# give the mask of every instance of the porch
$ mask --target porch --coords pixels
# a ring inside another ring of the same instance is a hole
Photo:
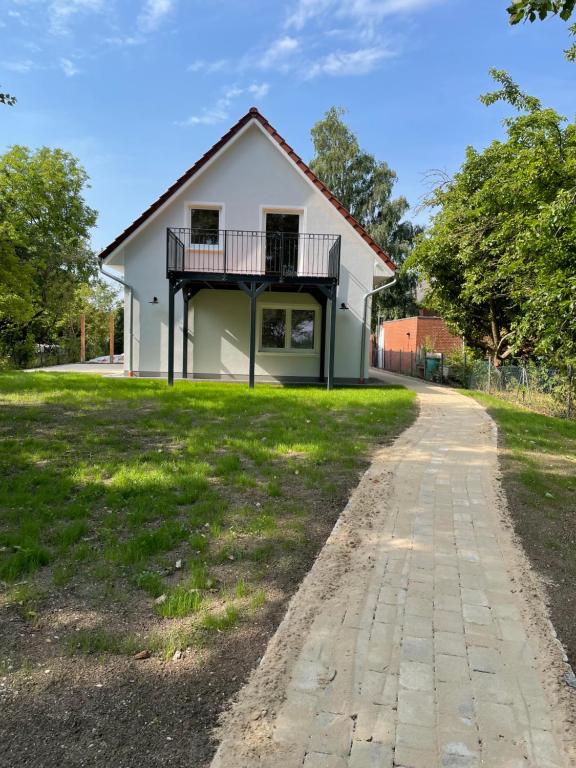
[[[334,361],[337,287],[339,279],[341,238],[337,235],[250,231],[240,230],[203,230],[187,228],[167,228],[166,271],[169,287],[168,346],[168,383],[173,385],[174,375],[175,328],[175,304],[177,295],[182,291],[183,311],[182,338],[182,378],[188,378],[188,365],[189,313],[195,297],[201,290],[241,291],[249,298],[249,355],[248,376],[249,386],[254,388],[257,347],[257,298],[267,291],[274,292],[308,293],[320,305],[318,343],[318,381],[325,382],[328,389],[334,386]]]

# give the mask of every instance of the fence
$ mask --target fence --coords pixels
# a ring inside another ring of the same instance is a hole
[[[381,367],[385,370],[441,383],[447,383],[450,378],[450,369],[447,365],[446,357],[443,353],[415,352],[400,350],[379,350],[373,346],[372,357],[372,366]]]
[[[468,368],[465,382],[467,387],[488,393],[505,400],[518,404],[547,415],[568,418],[575,418],[575,379],[573,369],[569,365],[566,373],[544,366],[539,366],[534,364],[494,366],[491,361],[482,360],[473,362]]]
[[[544,414],[564,418],[576,418],[576,375],[571,365],[565,373],[543,365],[529,364],[506,364],[496,368],[490,360],[467,360],[463,354],[450,354],[381,350],[374,345],[372,349],[372,365],[388,371],[481,391]]]

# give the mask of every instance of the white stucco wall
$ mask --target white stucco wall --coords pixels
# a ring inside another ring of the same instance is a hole
[[[364,293],[372,289],[376,263],[381,274],[381,262],[325,197],[308,182],[258,124],[251,123],[238,138],[197,177],[183,189],[109,260],[110,266],[123,263],[125,280],[134,287],[133,350],[133,371],[145,374],[167,372],[168,282],[166,278],[166,228],[170,226],[189,226],[188,211],[190,203],[210,203],[223,205],[220,223],[221,229],[264,230],[263,208],[291,208],[302,212],[302,231],[310,233],[340,234],[342,238],[340,282],[338,288],[337,307],[345,303],[349,311],[337,310],[335,357],[335,377],[355,379],[359,378],[360,348]],[[249,313],[248,298],[242,292],[205,290],[196,295],[190,317],[190,332],[193,337],[189,350],[189,371],[203,374],[248,374]],[[256,375],[318,376],[318,358],[311,354],[280,353],[258,353]],[[179,293],[176,303],[175,371],[180,373],[182,365],[182,299]],[[317,304],[309,295],[303,294],[306,302]],[[158,304],[149,303],[157,296]]]

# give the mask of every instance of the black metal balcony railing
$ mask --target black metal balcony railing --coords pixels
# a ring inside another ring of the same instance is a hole
[[[171,227],[167,231],[167,275],[194,273],[218,275],[222,277],[239,275],[268,276],[280,279],[304,277],[322,278],[338,280],[340,267],[340,249],[341,239],[339,235],[290,233],[235,230],[211,230]]]

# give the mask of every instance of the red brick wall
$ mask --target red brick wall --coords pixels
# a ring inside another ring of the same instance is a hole
[[[462,346],[462,339],[454,335],[450,332],[442,318],[434,317],[418,317],[418,332],[417,347],[419,348],[425,345],[432,351],[436,352],[447,353],[452,351]]]
[[[461,346],[462,342],[460,338],[451,333],[441,318],[428,316],[420,316],[383,322],[384,340],[385,368],[416,374],[415,357],[417,351],[425,345],[430,351],[447,353]]]

